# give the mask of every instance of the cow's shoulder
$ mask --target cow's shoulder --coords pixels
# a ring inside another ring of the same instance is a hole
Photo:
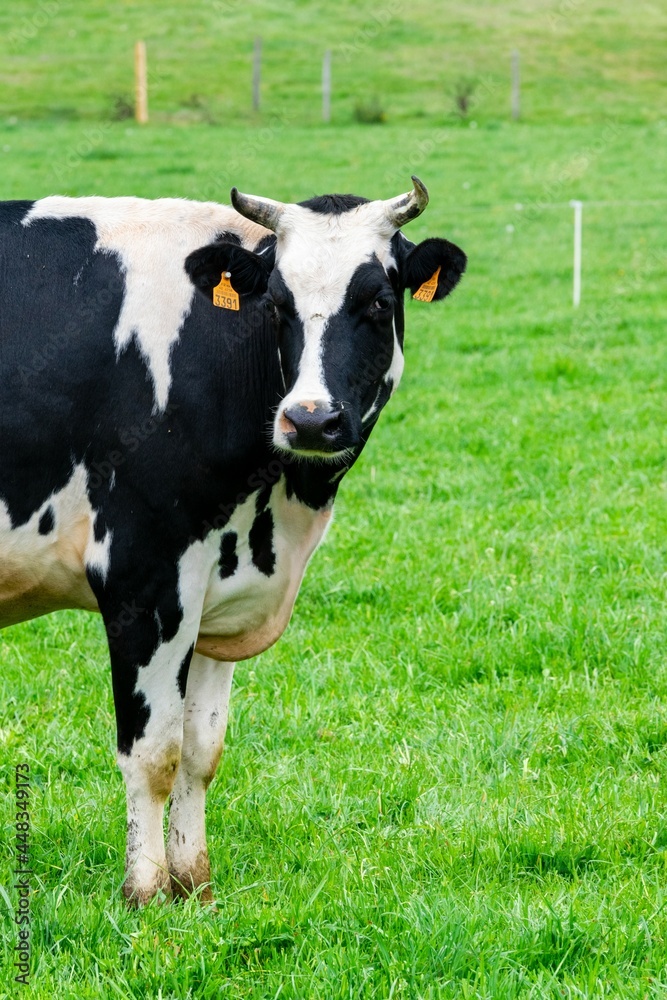
[[[267,230],[241,216],[231,207],[213,202],[204,202],[175,198],[147,199],[135,197],[72,197],[53,195],[34,202],[12,203],[25,206],[21,221],[24,226],[31,226],[38,220],[82,218],[90,220],[95,226],[100,248],[140,246],[159,232],[161,239],[173,237],[172,252],[183,250],[183,257],[197,246],[202,246],[225,234],[233,235],[245,246],[254,247],[266,237]]]
[[[22,200],[17,200],[13,201],[0,201],[0,228],[16,226],[20,225],[22,221],[29,213],[34,205],[34,201]]]

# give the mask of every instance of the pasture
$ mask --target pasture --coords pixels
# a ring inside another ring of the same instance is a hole
[[[34,8],[23,2],[0,14],[5,41],[0,72],[0,198],[32,198],[52,193],[191,197],[227,201],[230,186],[289,201],[332,190],[385,198],[409,189],[412,171],[428,185],[432,203],[405,235],[443,235],[465,248],[470,267],[458,290],[438,308],[407,303],[405,378],[339,496],[333,529],[310,565],[289,630],[274,648],[237,668],[225,754],[207,802],[216,910],[189,903],[128,912],[120,895],[126,818],[121,776],[116,767],[110,676],[101,619],[82,613],[61,613],[0,632],[0,744],[3,844],[14,845],[14,766],[27,761],[32,771],[33,953],[30,994],[40,1000],[103,997],[366,1000],[428,998],[655,998],[667,996],[667,470],[666,230],[664,226],[667,124],[658,105],[660,12],[657,5],[516,4],[481,3],[468,24],[453,3],[386,6],[389,19],[370,41],[363,33],[376,8],[302,3],[221,4],[203,13],[173,2],[159,15],[151,5],[57,4],[45,27],[21,36]],[[163,59],[146,128],[110,118],[117,96],[130,91],[131,42],[140,34]],[[13,855],[5,850],[0,862],[1,996],[15,996]],[[580,310],[571,307],[572,197],[584,200],[584,288]],[[249,66],[255,11],[267,48],[263,110],[255,119],[249,110]],[[305,43],[334,47],[334,122],[319,124],[318,64]],[[464,72],[485,81],[468,121],[454,118],[446,86]],[[508,52],[517,43],[524,54],[524,119],[508,121]],[[358,93],[380,95],[388,117],[384,125],[360,125],[352,115]]]

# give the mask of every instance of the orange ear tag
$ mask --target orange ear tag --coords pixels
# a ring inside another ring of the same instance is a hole
[[[232,287],[230,281],[230,272],[222,272],[220,283],[213,289],[213,304],[218,307],[235,311],[239,311],[240,307],[240,302],[238,293]]]
[[[438,283],[438,279],[441,269],[440,265],[430,279],[423,283],[413,295],[413,299],[414,299],[424,302],[431,302],[435,295]]]

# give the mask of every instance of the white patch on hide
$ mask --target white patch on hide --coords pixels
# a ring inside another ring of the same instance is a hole
[[[113,533],[113,531],[107,529],[104,538],[98,542],[94,535],[94,518],[90,522],[89,536],[84,557],[85,564],[87,569],[96,571],[105,582],[108,573],[110,557],[110,550]]]
[[[248,536],[256,515],[255,495],[237,507],[227,525],[215,533],[217,554],[208,579],[197,649],[204,654],[223,660],[244,659],[254,655],[276,642],[287,625],[308,560],[324,536],[331,521],[331,509],[314,511],[294,498],[287,498],[285,482],[282,478],[272,489],[269,505],[273,520],[272,546],[275,556],[274,572],[269,576],[260,572],[253,562]],[[234,574],[223,579],[218,572],[219,546],[222,535],[231,530],[237,535],[236,552],[238,564]]]
[[[107,572],[111,537],[109,531],[101,542],[95,542],[93,531],[95,512],[91,506],[87,490],[87,472],[82,464],[73,466],[71,477],[62,489],[51,494],[24,524],[13,528],[6,504],[0,498],[0,624],[5,625],[35,617],[62,608],[82,608],[97,611],[97,603],[86,577],[86,569],[90,564],[103,573]],[[50,507],[54,521],[53,529],[44,535],[39,533],[39,520]]]
[[[53,196],[37,201],[23,220],[24,227],[39,219],[86,218],[94,224],[97,234],[96,251],[114,254],[118,260],[125,279],[125,292],[119,318],[113,335],[118,357],[134,337],[152,378],[155,398],[154,412],[163,411],[167,404],[171,385],[170,354],[190,309],[195,290],[184,269],[184,261],[189,253],[210,243],[223,231],[237,234],[245,246],[255,246],[268,231],[246,220],[231,208],[213,203],[192,202],[182,199],[157,199],[85,197],[79,198]]]

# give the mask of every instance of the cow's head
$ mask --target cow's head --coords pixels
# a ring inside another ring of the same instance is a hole
[[[234,288],[241,293],[261,294],[275,327],[284,391],[273,425],[273,443],[276,448],[307,458],[330,459],[356,454],[385,404],[399,383],[403,367],[403,296],[406,288],[426,302],[443,298],[456,286],[465,268],[466,256],[458,247],[443,239],[428,239],[416,246],[401,234],[401,227],[421,214],[428,202],[427,189],[413,176],[413,191],[385,201],[371,201],[351,195],[322,196],[297,204],[285,204],[231,190],[232,203],[238,213],[274,232],[277,239],[256,253],[236,247],[226,264]]]

